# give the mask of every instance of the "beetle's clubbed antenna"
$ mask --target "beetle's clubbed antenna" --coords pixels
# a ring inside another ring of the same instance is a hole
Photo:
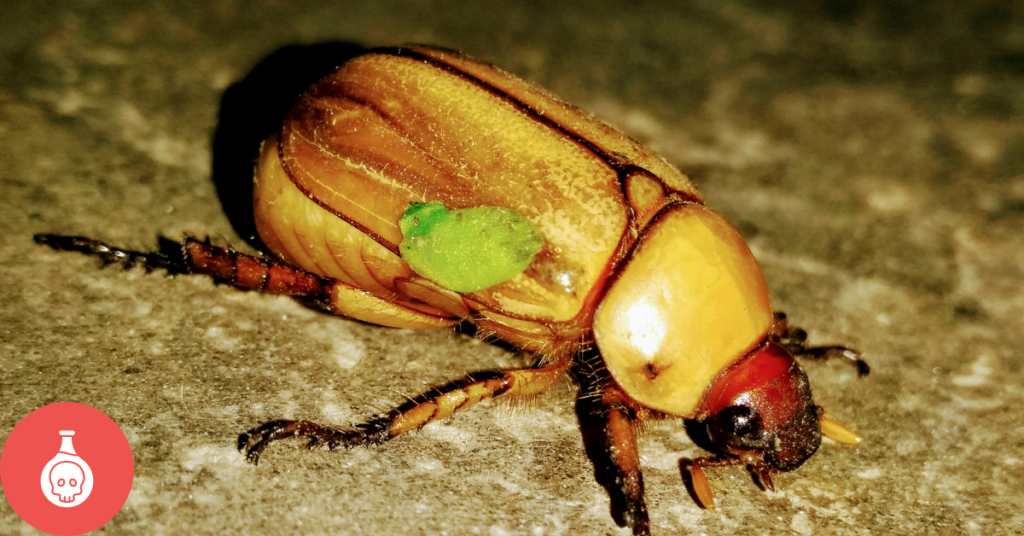
[[[822,413],[819,417],[819,424],[823,435],[841,444],[852,445],[858,445],[864,438],[855,431],[845,425],[826,416]]]
[[[159,269],[165,269],[170,275],[190,273],[182,243],[160,237],[159,250],[154,252],[143,252],[115,247],[94,239],[78,236],[70,236],[51,234],[38,234],[33,237],[36,243],[48,246],[58,251],[76,251],[99,258],[105,266],[113,264],[119,265],[125,269],[130,269],[139,266],[150,272]]]
[[[712,490],[703,470],[704,467],[719,467],[735,465],[743,463],[739,458],[705,458],[703,457],[693,460],[690,471],[690,479],[694,493],[700,506],[705,509],[712,510],[716,508]]]

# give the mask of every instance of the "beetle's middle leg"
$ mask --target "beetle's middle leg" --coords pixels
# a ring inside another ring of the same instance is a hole
[[[857,369],[859,376],[866,376],[870,372],[870,368],[857,351],[841,346],[820,346],[812,347],[807,344],[807,332],[800,328],[789,327],[785,313],[777,312],[774,315],[774,323],[769,335],[770,339],[786,348],[793,356],[819,360],[824,360],[840,358],[849,363]]]
[[[421,428],[431,422],[445,418],[486,399],[501,396],[528,396],[540,393],[560,381],[566,374],[572,361],[572,354],[567,351],[563,357],[557,355],[555,360],[539,367],[471,374],[461,379],[418,396],[394,409],[385,416],[357,426],[352,429],[335,429],[309,421],[271,421],[240,435],[237,448],[246,450],[246,459],[257,465],[261,454],[271,442],[296,436],[310,438],[307,448],[328,450],[359,445],[380,444],[403,433]]]

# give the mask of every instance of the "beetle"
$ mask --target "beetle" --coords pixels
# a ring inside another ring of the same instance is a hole
[[[240,288],[302,297],[338,315],[397,328],[434,329],[470,322],[481,339],[500,339],[537,357],[527,368],[473,374],[410,400],[387,414],[347,430],[307,421],[273,420],[240,435],[238,445],[253,465],[272,442],[295,436],[308,438],[308,448],[329,449],[381,443],[493,397],[523,397],[540,393],[569,375],[578,378],[581,396],[594,401],[592,415],[614,477],[609,489],[623,504],[622,520],[637,536],[650,532],[636,435],[641,423],[654,418],[682,418],[698,425],[717,452],[690,463],[691,484],[700,506],[715,507],[703,468],[744,464],[764,489],[774,489],[773,475],[800,467],[819,447],[823,433],[841,443],[856,444],[861,437],[828,417],[813,402],[808,378],[793,356],[845,359],[865,375],[869,369],[858,353],[842,346],[808,347],[804,330],[789,327],[784,313],[773,313],[765,279],[743,238],[721,215],[707,207],[690,179],[646,147],[551,94],[496,67],[449,50],[426,47],[379,48],[352,59],[302,94],[279,130],[262,144],[254,178],[254,212],[260,237],[273,257],[251,256],[190,238],[149,254],[115,247],[82,236],[36,235],[36,241],[58,249],[82,251],[122,265],[208,275]]]

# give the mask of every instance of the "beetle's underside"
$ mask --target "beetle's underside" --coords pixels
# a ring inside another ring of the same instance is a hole
[[[580,383],[579,406],[598,448],[587,448],[604,459],[593,459],[596,466],[605,466],[611,476],[603,483],[617,508],[616,521],[632,528],[633,535],[650,534],[636,435],[644,420],[661,415],[630,398],[613,382],[591,344],[573,340],[543,355],[533,367],[512,370],[477,372],[417,396],[383,416],[346,430],[307,421],[273,420],[240,435],[237,447],[246,451],[246,458],[255,465],[264,449],[277,440],[298,436],[310,439],[306,448],[329,450],[382,443],[405,432],[415,430],[489,398],[530,396],[540,393],[571,374]],[[164,240],[160,252],[146,253],[112,247],[90,238],[38,234],[35,241],[59,250],[79,251],[101,258],[105,264],[119,264],[127,268],[166,269],[170,274],[199,273],[244,289],[299,297],[335,312],[338,281],[313,274],[275,260],[251,256],[188,238],[181,244]],[[785,316],[779,312],[765,342],[776,342],[795,355],[815,359],[843,358],[856,366],[863,376],[869,369],[856,353],[843,347],[808,347],[804,330],[787,328]],[[700,458],[692,462],[692,485],[698,500],[704,507],[713,507],[710,489],[700,467],[746,464],[766,489],[773,489],[772,467],[720,453],[715,458]],[[823,418],[823,433],[839,442],[855,444],[860,438],[837,423]]]

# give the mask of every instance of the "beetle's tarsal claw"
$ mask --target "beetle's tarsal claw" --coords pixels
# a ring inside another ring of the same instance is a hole
[[[769,465],[758,465],[751,467],[751,470],[757,477],[763,488],[768,491],[775,491],[774,481],[772,476],[773,470]]]
[[[246,450],[245,457],[248,462],[256,466],[262,453],[272,442],[297,436],[310,439],[305,447],[310,450],[322,450],[333,451],[339,447],[347,448],[359,444],[365,444],[368,436],[361,430],[337,430],[317,424],[311,421],[299,421],[279,420],[268,422],[240,435],[238,441],[239,450]]]
[[[870,367],[867,362],[863,360],[858,352],[848,349],[844,349],[844,357],[849,360],[853,361],[854,364],[858,371],[858,376],[861,377],[867,376],[870,372]]]
[[[241,451],[247,447],[249,440],[249,434],[243,432],[238,436],[237,441],[237,450]]]
[[[827,346],[823,347],[815,347],[806,349],[805,354],[810,358],[819,360],[836,359],[841,359],[848,363],[856,368],[859,377],[867,376],[870,372],[870,367],[857,351],[841,346]]]
[[[828,438],[839,443],[849,445],[858,445],[864,438],[855,431],[839,422],[823,415],[819,417],[819,424],[823,435]]]

